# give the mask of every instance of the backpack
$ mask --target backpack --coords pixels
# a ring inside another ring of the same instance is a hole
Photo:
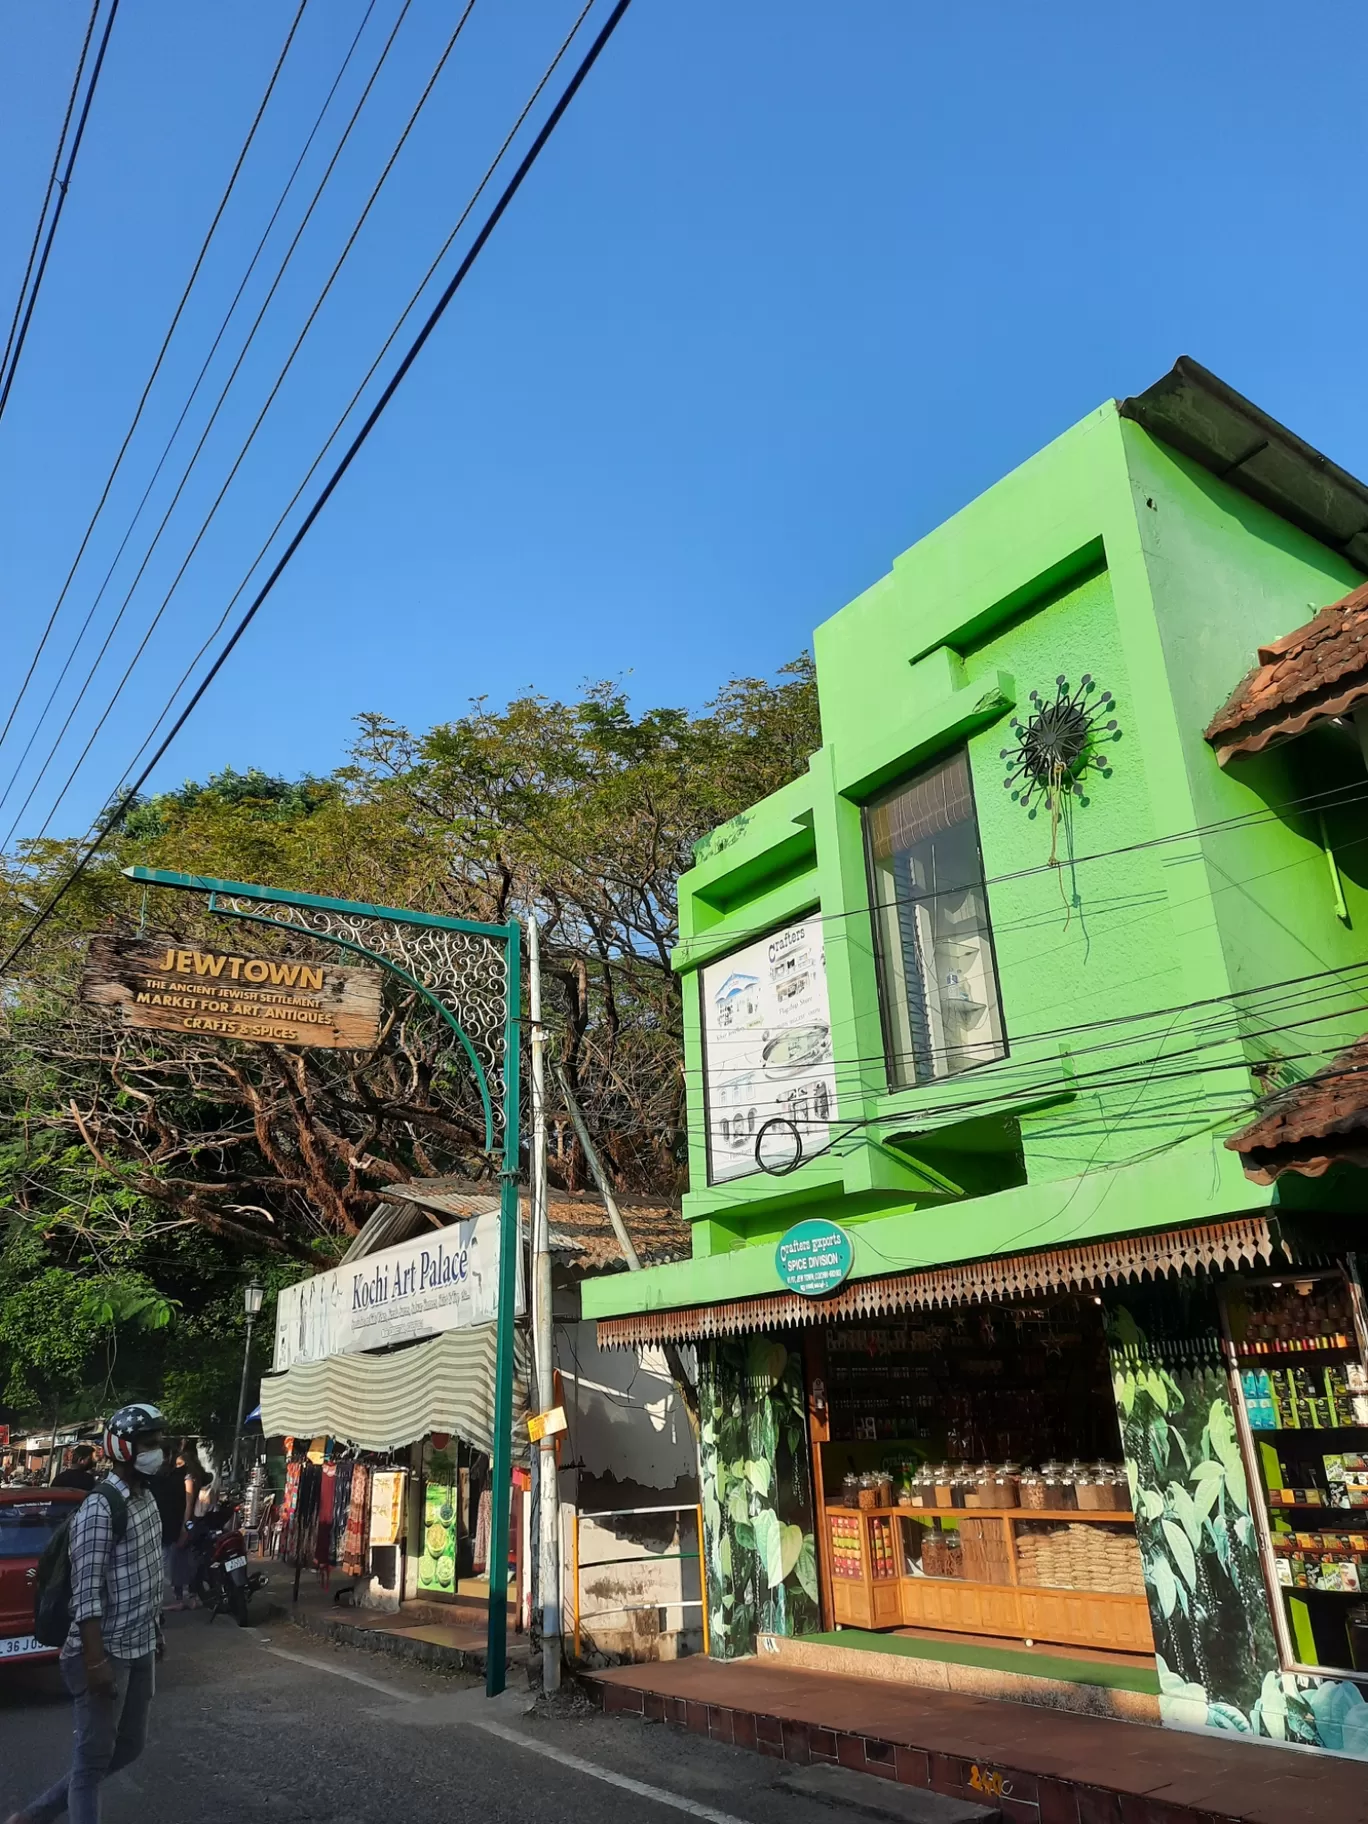
[[[110,1510],[114,1545],[126,1536],[128,1520],[127,1503],[122,1493],[106,1481],[100,1481],[72,1511],[71,1516],[54,1533],[44,1548],[37,1566],[34,1603],[34,1638],[45,1647],[62,1647],[67,1639],[72,1621],[70,1546],[70,1528],[75,1515],[96,1493],[103,1496]]]

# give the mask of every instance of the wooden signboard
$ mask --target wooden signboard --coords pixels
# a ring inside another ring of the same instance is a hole
[[[91,941],[80,997],[89,1004],[118,1011],[126,1026],[308,1047],[369,1049],[377,1040],[381,1012],[381,972],[367,968],[342,968],[281,958],[252,958],[237,953],[166,947],[165,943],[100,936]]]

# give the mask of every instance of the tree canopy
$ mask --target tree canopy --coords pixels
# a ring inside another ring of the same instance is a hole
[[[420,997],[388,984],[381,1041],[371,1053],[333,1052],[128,1030],[80,1005],[75,995],[88,938],[98,930],[220,949],[249,940],[208,915],[201,897],[136,886],[120,870],[134,864],[492,921],[538,917],[556,1053],[620,1190],[674,1194],[684,1186],[685,1148],[680,997],[668,960],[676,935],[676,882],[705,833],[800,773],[820,740],[813,669],[805,656],[772,681],[732,679],[701,714],[667,707],[635,712],[620,689],[602,684],[571,704],[528,694],[498,710],[479,700],[459,718],[418,735],[376,714],[363,715],[350,761],[327,777],[286,780],[232,767],[136,805],[17,965],[0,1007],[7,1062],[0,1076],[0,1198],[9,1220],[0,1278],[0,1400],[40,1406],[59,1384],[72,1396],[116,1352],[113,1373],[169,1371],[169,1338],[199,1334],[212,1390],[182,1381],[183,1406],[223,1405],[240,1336],[240,1288],[247,1270],[279,1283],[330,1259],[375,1208],[384,1185],[439,1173],[488,1176],[478,1102],[461,1056]],[[8,858],[0,888],[0,926],[8,938],[24,927],[25,908],[68,871],[76,843],[43,840]],[[79,1279],[88,1315],[47,1348],[21,1332],[34,1301],[64,1311],[51,1271]],[[585,1167],[565,1111],[552,1105],[552,1178],[577,1189]],[[252,950],[350,962],[308,940],[250,928]]]

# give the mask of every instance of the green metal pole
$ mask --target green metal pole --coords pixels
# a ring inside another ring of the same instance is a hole
[[[504,1061],[504,1154],[501,1178],[499,1278],[493,1438],[491,1468],[491,1518],[489,1551],[486,1692],[492,1698],[505,1688],[509,1523],[512,1488],[512,1431],[516,1292],[519,1246],[519,1228],[521,969],[521,931],[517,923],[507,926],[507,992]]]

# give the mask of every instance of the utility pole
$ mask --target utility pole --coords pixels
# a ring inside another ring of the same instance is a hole
[[[246,1330],[239,1398],[230,1469],[231,1480],[236,1484],[240,1471],[239,1461],[241,1441],[245,1417],[253,1326],[264,1302],[265,1290],[254,1277],[243,1293]]]
[[[629,1269],[635,1271],[640,1269],[640,1260],[622,1217],[610,1184],[563,1069],[557,1066],[557,1076],[571,1119],[610,1222]]]
[[[546,1036],[542,1018],[539,928],[534,914],[527,918],[529,961],[529,998],[531,1053],[532,1166],[530,1192],[533,1257],[533,1324],[539,1411],[547,1414],[555,1403],[555,1364],[547,1159],[545,1059]],[[562,1669],[561,1534],[556,1437],[544,1436],[540,1442],[538,1461],[539,1569],[544,1692],[560,1689]]]

